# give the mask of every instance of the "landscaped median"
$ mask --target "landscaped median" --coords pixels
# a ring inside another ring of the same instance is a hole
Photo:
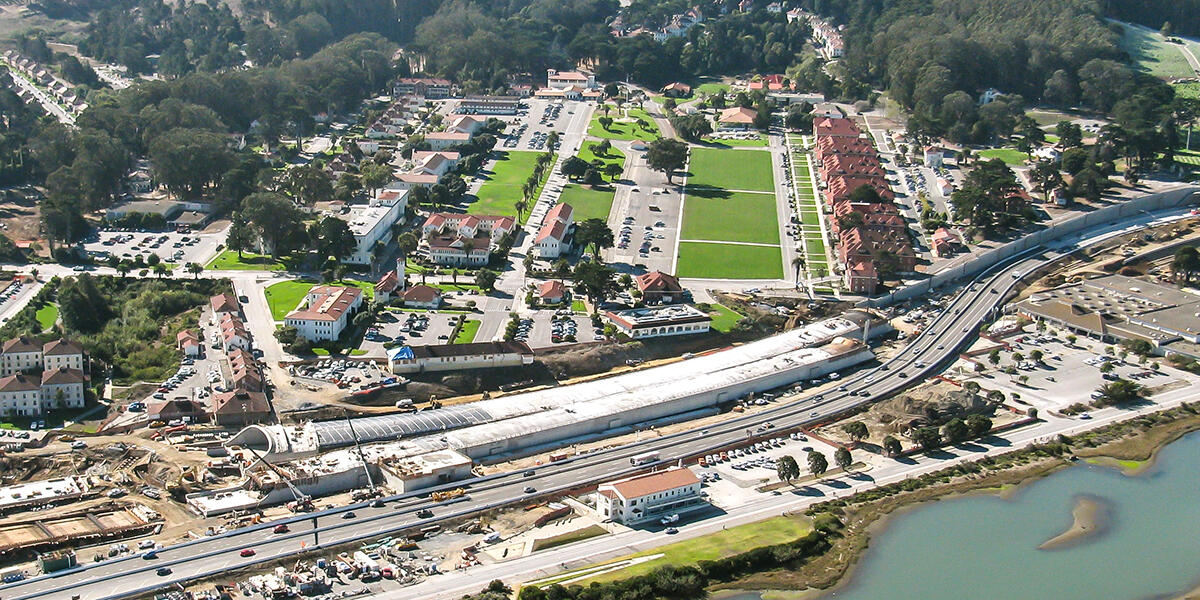
[[[588,127],[587,135],[591,137],[625,141],[640,140],[649,142],[661,137],[658,127],[653,118],[645,110],[634,108],[621,110],[610,104],[610,109],[606,118],[603,110],[596,110]],[[608,128],[603,127],[601,119],[609,118],[613,120]],[[639,119],[645,126],[638,125]]]
[[[248,270],[271,271],[282,271],[287,270],[291,267],[282,260],[278,260],[266,255],[243,253],[240,257],[237,251],[225,249],[204,267],[208,270]]]

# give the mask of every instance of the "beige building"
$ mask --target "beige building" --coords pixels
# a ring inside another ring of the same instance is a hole
[[[701,508],[708,505],[699,494],[701,482],[691,470],[680,467],[631,477],[599,485],[597,493],[597,509],[601,516],[626,525],[641,523]]]

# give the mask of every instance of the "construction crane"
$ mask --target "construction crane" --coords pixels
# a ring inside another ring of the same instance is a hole
[[[288,508],[294,512],[300,512],[314,509],[311,497],[300,490],[291,482],[289,477],[282,471],[266,460],[261,456],[251,447],[247,446],[242,446],[248,450],[261,462],[271,469],[289,489],[293,493],[294,501],[288,504]]]
[[[376,490],[365,456],[363,452],[347,410],[343,408],[343,414],[354,442],[356,452],[362,464],[372,496],[376,495]]]

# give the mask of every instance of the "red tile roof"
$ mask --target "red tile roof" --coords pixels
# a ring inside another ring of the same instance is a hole
[[[337,321],[362,296],[362,290],[355,287],[325,286],[316,286],[309,291],[308,295],[313,299],[305,308],[291,312],[284,318],[291,319],[322,321]]]
[[[45,356],[66,355],[72,355],[83,354],[84,350],[81,344],[76,342],[64,339],[53,340],[44,344],[42,349]]]
[[[668,293],[681,292],[683,289],[677,277],[660,271],[653,271],[640,275],[635,280],[637,288],[644,293],[648,291],[651,292]]]
[[[437,300],[442,296],[442,292],[436,288],[426,285],[420,284],[409,287],[399,294],[400,298],[405,301],[425,304],[433,302]]]
[[[231,313],[240,311],[240,306],[236,298],[232,294],[226,293],[210,297],[210,306],[215,313]]]
[[[619,494],[627,500],[646,496],[700,483],[699,479],[687,468],[674,468],[666,470],[633,477],[608,484]]]
[[[562,298],[566,292],[566,287],[562,282],[555,280],[550,280],[542,283],[539,287],[537,294],[539,298],[547,299],[554,298]]]

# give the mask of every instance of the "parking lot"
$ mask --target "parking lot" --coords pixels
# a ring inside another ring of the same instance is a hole
[[[562,135],[573,113],[581,107],[583,103],[572,101],[554,101],[534,99],[527,99],[528,107],[516,116],[503,118],[509,124],[499,145],[504,149],[546,151],[546,138],[551,131],[557,131]]]
[[[590,317],[586,315],[572,313],[568,308],[555,311],[540,311],[532,316],[521,319],[515,339],[517,341],[524,341],[532,348],[543,348],[568,343],[603,340],[602,328],[593,328]]]
[[[370,385],[384,379],[392,377],[390,373],[380,368],[378,364],[373,361],[367,361],[348,359],[326,359],[307,365],[293,366],[289,367],[289,374],[297,377],[324,383],[332,384],[341,389]]]
[[[832,466],[835,447],[801,434],[782,434],[743,448],[707,456],[696,472],[703,482],[712,503],[718,506],[734,506],[754,499],[759,493],[754,488],[765,483],[773,483],[777,481],[776,461],[784,456],[793,456],[799,465],[802,477],[808,474],[806,459],[807,451],[814,450],[823,453]],[[713,462],[709,457],[718,459]]]
[[[220,234],[199,234],[195,233],[112,231],[101,231],[85,242],[85,250],[92,256],[100,260],[106,260],[110,256],[132,261],[139,255],[146,262],[151,255],[158,255],[160,262],[181,265],[191,262],[204,264],[213,256],[220,243]]]
[[[394,311],[390,310],[381,312],[374,326],[365,335],[360,347],[368,357],[378,358],[386,355],[385,343],[394,342],[399,344],[428,345],[449,344],[459,312],[417,311]]]
[[[678,230],[681,201],[677,186],[620,186],[614,204],[608,223],[616,235],[616,245],[608,250],[610,262],[643,265],[648,270],[659,270],[671,272]],[[645,160],[635,157],[634,161]]]

